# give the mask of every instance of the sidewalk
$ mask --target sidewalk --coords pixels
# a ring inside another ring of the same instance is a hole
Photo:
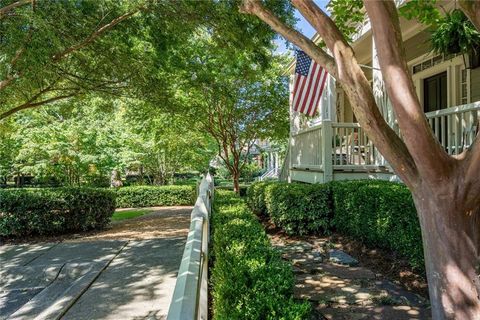
[[[144,216],[117,224],[110,230],[99,233],[100,237],[110,239],[109,233],[114,234],[127,223],[130,231],[126,237],[117,236],[118,240],[98,240],[90,234],[88,238],[56,243],[44,243],[0,246],[0,319],[164,319],[168,310],[187,234],[180,235],[172,229],[186,230],[191,207],[171,209],[162,208]],[[161,237],[155,232],[151,238],[146,237],[156,223],[165,224],[166,219],[170,225],[164,227],[169,231]],[[131,235],[133,231],[144,236],[140,237]]]

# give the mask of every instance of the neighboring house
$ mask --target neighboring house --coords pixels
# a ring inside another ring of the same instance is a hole
[[[279,148],[274,145],[268,140],[257,140],[251,150],[254,161],[256,161],[257,165],[263,169],[263,174],[259,178],[259,180],[269,179],[273,179],[278,178],[280,172],[280,168],[282,161]]]
[[[329,76],[321,101],[317,117],[308,118],[290,109],[290,141],[284,165],[281,172],[281,179],[313,183],[347,179],[363,179],[367,178],[397,180],[397,178],[389,165],[378,151],[357,122],[347,98],[341,88],[335,84],[335,80]],[[480,69],[477,65],[478,57],[449,56],[435,55],[431,50],[429,40],[430,34],[423,25],[415,21],[401,18],[402,34],[405,46],[406,54],[418,95],[434,133],[449,154],[458,154],[470,145],[474,139],[478,128],[478,120],[480,116]],[[394,114],[385,91],[368,20],[359,30],[352,45],[359,63],[365,66],[365,72],[372,85],[373,91],[380,109],[389,125],[399,133]],[[289,68],[292,89],[294,66],[293,61]],[[454,6],[453,0],[444,5],[447,10]],[[313,41],[320,41],[317,35]],[[467,65],[465,68],[464,57]]]

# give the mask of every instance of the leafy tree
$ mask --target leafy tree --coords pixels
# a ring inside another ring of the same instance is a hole
[[[288,40],[298,46],[336,78],[344,89],[359,123],[407,186],[412,193],[421,225],[433,319],[478,319],[480,314],[480,280],[478,276],[480,249],[480,180],[478,174],[480,170],[480,140],[478,136],[471,147],[458,156],[449,156],[436,139],[427,121],[416,92],[407,63],[401,34],[398,11],[393,1],[363,1],[364,8],[369,18],[387,93],[391,101],[402,135],[402,139],[389,127],[380,113],[370,85],[355,57],[354,51],[334,21],[311,0],[292,0],[293,4],[315,29],[333,54],[329,54],[306,37],[281,20],[258,0],[244,0],[242,6],[243,11],[257,16]],[[478,29],[480,29],[480,6],[478,1],[460,1],[461,8]]]
[[[189,171],[197,171],[204,172],[208,166],[210,161],[216,153],[216,149],[213,144],[211,139],[206,133],[199,130],[192,125],[191,120],[179,114],[163,113],[150,105],[136,108],[128,108],[126,117],[129,121],[130,138],[127,142],[126,149],[132,153],[125,158],[129,168],[134,169],[141,173],[142,177],[153,177],[151,183],[160,184],[174,183],[174,173]]]
[[[190,117],[196,119],[200,129],[207,133],[215,140],[220,158],[231,174],[235,191],[239,193],[239,180],[243,169],[248,162],[249,154],[256,139],[288,135],[288,86],[286,77],[282,77],[284,61],[279,57],[275,57],[271,49],[267,46],[264,53],[265,58],[261,64],[257,62],[255,53],[240,49],[228,50],[216,43],[208,33],[204,33],[193,39],[195,45],[191,47],[191,58],[188,62],[188,74],[183,75],[184,104],[189,106]]]

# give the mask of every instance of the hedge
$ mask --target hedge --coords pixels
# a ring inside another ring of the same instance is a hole
[[[281,227],[288,235],[323,234],[328,234],[331,228],[332,215],[330,190],[328,185],[274,183],[269,185],[264,188],[264,198],[266,209],[270,217],[276,226]]]
[[[286,262],[282,260],[278,252],[273,249],[265,232],[262,225],[241,199],[232,191],[218,190],[215,197],[214,210],[212,217],[213,243],[213,249],[212,256],[214,261],[212,271],[211,279],[213,303],[213,319],[225,320],[246,319],[310,319],[310,306],[308,302],[298,303],[293,300],[294,275],[291,266]]]
[[[99,189],[85,188],[61,188],[47,189],[10,189],[0,190],[0,236],[50,235],[105,227],[109,222],[115,210],[115,195],[112,191]]]
[[[310,185],[297,183],[288,184],[276,182],[272,184],[254,183],[247,192],[247,202],[254,212],[268,215],[276,225],[283,228],[288,234],[293,235],[327,233],[334,230],[353,237],[362,241],[368,245],[391,250],[408,259],[411,266],[423,270],[424,266],[423,250],[420,227],[414,204],[409,190],[402,184],[377,180],[353,180]]]
[[[173,185],[169,186],[135,186],[123,187],[116,190],[117,200],[117,207],[120,208],[145,207],[162,206],[187,205],[192,205],[195,199],[196,187],[191,185]]]
[[[246,194],[247,198],[246,199],[248,205],[253,212],[257,214],[267,214],[266,208],[265,197],[265,188],[270,185],[277,182],[265,181],[261,181],[259,182],[255,182],[248,187]]]
[[[420,269],[424,269],[424,259],[420,226],[416,211],[410,191],[402,184],[376,180],[362,180],[358,181],[336,182],[330,184],[333,198],[334,217],[333,224],[338,231],[358,239],[371,246],[392,250],[407,258],[412,266]]]

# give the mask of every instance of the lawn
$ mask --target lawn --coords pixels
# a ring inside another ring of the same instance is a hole
[[[111,219],[112,222],[118,221],[135,218],[151,212],[151,210],[147,209],[132,209],[134,210],[117,211],[114,213]]]

